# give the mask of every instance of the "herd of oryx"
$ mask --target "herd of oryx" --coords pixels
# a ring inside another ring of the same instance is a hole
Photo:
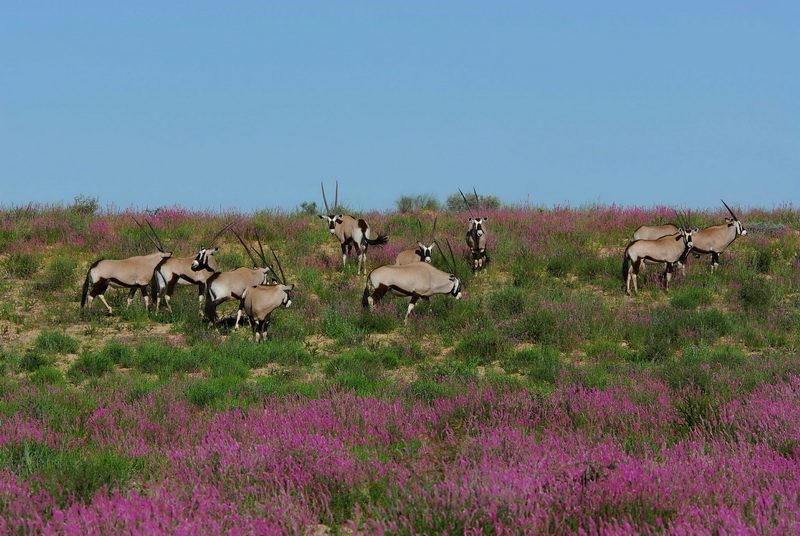
[[[135,222],[149,238],[158,251],[154,253],[120,260],[100,259],[90,266],[83,284],[81,306],[92,305],[94,298],[100,298],[110,315],[113,311],[103,295],[109,287],[129,289],[128,306],[139,290],[146,308],[150,308],[150,298],[157,312],[163,299],[165,306],[171,311],[170,300],[177,285],[197,285],[205,317],[212,323],[217,320],[216,307],[229,300],[239,300],[235,329],[243,314],[249,318],[256,341],[264,340],[272,312],[279,307],[291,305],[291,295],[294,285],[288,284],[276,252],[271,252],[280,272],[279,277],[264,250],[261,240],[257,237],[258,249],[247,243],[234,229],[237,221],[230,222],[209,240],[212,244],[229,231],[234,233],[253,263],[253,268],[240,267],[230,271],[218,271],[214,256],[219,247],[201,247],[195,257],[178,258],[167,251],[149,221],[146,227],[134,218]],[[439,294],[449,294],[461,299],[461,283],[456,274],[456,262],[448,240],[447,242],[453,273],[442,272],[431,264],[432,249],[438,245],[434,237],[436,225],[435,219],[429,243],[400,252],[394,265],[379,266],[368,274],[362,304],[370,308],[387,293],[411,298],[405,320],[419,299]],[[329,208],[323,185],[322,194],[327,214],[318,217],[327,220],[329,232],[340,242],[344,267],[353,248],[358,259],[358,274],[366,273],[366,253],[370,245],[379,246],[389,243],[385,233],[372,240],[370,227],[365,220],[334,212],[338,205],[338,182],[333,209]],[[487,261],[485,223],[488,217],[470,217],[466,241],[471,251],[473,271],[483,270]],[[472,207],[462,192],[466,206]]]
[[[108,287],[129,289],[128,306],[137,292],[141,291],[146,309],[151,297],[157,312],[162,301],[171,312],[170,300],[177,285],[197,285],[205,317],[212,323],[217,320],[216,308],[226,301],[239,300],[235,325],[237,329],[243,313],[249,318],[255,341],[264,341],[272,312],[281,306],[289,307],[294,286],[288,282],[275,250],[270,250],[280,272],[279,278],[257,236],[258,249],[248,244],[235,230],[236,221],[228,223],[210,241],[212,245],[229,230],[234,233],[252,261],[254,268],[240,267],[230,271],[218,271],[214,256],[219,247],[201,247],[195,257],[178,258],[167,252],[151,224],[147,222],[147,228],[133,218],[159,251],[154,253],[120,260],[102,259],[92,264],[87,273],[82,291],[81,306],[91,305],[94,298],[99,297],[111,315],[112,309],[103,295]],[[748,233],[727,204],[722,201],[731,216],[724,223],[703,229],[691,228],[683,217],[680,225],[640,226],[624,251],[623,274],[628,295],[632,286],[638,293],[637,276],[643,263],[664,265],[667,289],[675,266],[682,267],[689,254],[712,256],[712,272],[718,266],[719,256],[739,236]],[[410,298],[405,321],[420,298],[425,299],[438,294],[448,294],[460,300],[462,283],[457,276],[455,257],[447,240],[453,273],[444,272],[431,265],[432,249],[439,246],[435,238],[436,219],[427,245],[419,241],[417,247],[399,252],[395,264],[376,267],[367,276],[361,304],[369,309],[387,293]],[[379,246],[389,242],[385,233],[372,240],[370,227],[365,220],[336,212],[338,205],[338,182],[333,208],[329,207],[323,185],[322,193],[326,214],[318,216],[327,221],[329,231],[341,245],[343,267],[353,249],[358,259],[358,274],[366,274],[366,253],[370,245]],[[472,213],[466,237],[473,271],[482,271],[488,263],[486,217],[479,217],[462,192],[462,198]],[[474,194],[480,212],[479,196]]]

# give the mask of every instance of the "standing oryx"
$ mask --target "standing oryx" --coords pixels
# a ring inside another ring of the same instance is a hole
[[[375,239],[370,239],[370,227],[364,219],[356,219],[348,215],[338,214],[332,214],[325,196],[324,187],[321,183],[323,198],[327,214],[318,216],[323,219],[327,219],[329,232],[339,240],[342,252],[343,267],[346,267],[347,254],[354,248],[358,257],[358,273],[366,272],[366,254],[369,245],[383,245],[388,243],[388,236],[384,234],[380,235]],[[338,209],[338,180],[336,186],[336,195],[333,210]]]
[[[642,225],[634,231],[630,244],[638,240],[655,240],[662,237],[675,234],[679,232],[680,228],[673,224],[655,225]],[[680,223],[687,229],[689,228],[687,215],[674,211]],[[675,263],[685,273],[685,265],[682,259]],[[659,263],[654,263],[646,260],[644,264],[661,264]],[[695,233],[700,229],[694,228],[692,233]]]
[[[232,299],[240,300],[246,288],[256,285],[267,284],[270,270],[262,248],[260,253],[256,252],[260,257],[260,262],[256,259],[251,250],[238,234],[234,231],[237,237],[244,247],[254,264],[254,269],[242,267],[226,272],[217,272],[206,280],[206,297],[204,307],[205,316],[213,324],[217,319],[216,309],[218,305]],[[259,239],[259,248],[261,244]]]
[[[722,200],[721,200],[731,215],[731,218],[725,218],[725,223],[709,227],[698,231],[694,236],[694,242],[693,253],[697,255],[711,255],[712,274],[719,264],[719,255],[724,252],[727,248],[739,235],[746,236],[747,232],[740,220],[736,217],[728,205]]]
[[[625,250],[622,271],[623,278],[626,282],[626,294],[630,296],[631,283],[633,283],[634,291],[638,293],[637,276],[644,261],[653,264],[658,263],[666,265],[665,273],[666,279],[665,287],[667,291],[675,263],[683,261],[693,247],[693,230],[679,229],[677,233],[652,240],[638,240],[629,244]]]
[[[266,337],[266,332],[269,326],[271,314],[274,310],[283,305],[288,308],[291,304],[290,292],[294,289],[294,284],[286,284],[286,277],[274,249],[272,252],[281,273],[281,280],[275,284],[250,286],[244,290],[240,301],[240,305],[236,320],[235,328],[238,328],[239,319],[244,311],[250,321],[255,342],[263,342]]]
[[[421,242],[418,242],[418,247],[401,251],[396,258],[395,265],[403,265],[421,262],[431,263],[432,251],[436,244],[435,241],[435,233],[438,216],[434,220],[433,227],[431,235],[430,244],[426,245]],[[422,226],[418,221],[421,232]]]
[[[156,267],[155,272],[156,285],[152,288],[152,298],[155,303],[155,310],[158,312],[162,295],[168,309],[172,313],[170,302],[175,286],[192,285],[198,286],[198,299],[201,304],[205,296],[206,281],[217,272],[217,264],[214,255],[219,251],[219,247],[207,248],[202,246],[195,257],[172,257],[165,259]],[[239,221],[234,221],[222,228],[209,242],[213,243]]]
[[[126,288],[131,290],[126,305],[130,305],[137,290],[141,291],[145,307],[149,308],[148,297],[145,289],[152,282],[155,267],[165,258],[169,258],[172,254],[164,251],[163,245],[149,222],[147,222],[152,235],[134,218],[135,222],[145,233],[158,250],[158,252],[140,256],[136,256],[121,260],[101,259],[92,264],[88,271],[82,288],[81,307],[84,307],[88,300],[90,308],[94,298],[98,296],[107,308],[110,315],[113,311],[103,295],[108,288]]]
[[[472,268],[473,271],[481,271],[489,261],[486,251],[487,235],[485,224],[488,221],[488,217],[478,217],[473,211],[473,216],[468,218],[469,228],[466,234],[466,242],[471,252]],[[472,207],[461,190],[459,189],[461,196],[472,213]],[[473,188],[478,206],[480,212],[480,203],[478,195],[475,189]]]
[[[370,308],[388,292],[398,296],[406,296],[411,298],[404,320],[406,322],[417,301],[421,298],[426,299],[437,294],[449,294],[458,299],[462,297],[460,281],[456,275],[444,272],[427,263],[418,262],[404,265],[387,265],[381,266],[371,271],[367,278],[365,289],[362,298],[362,305],[366,308]],[[455,271],[455,260],[451,251],[454,271]]]

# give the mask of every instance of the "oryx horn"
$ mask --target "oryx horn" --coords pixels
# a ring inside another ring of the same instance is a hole
[[[734,219],[735,220],[739,220],[727,204],[721,198],[721,201],[725,206],[731,215]]]
[[[251,251],[251,249],[244,241],[238,233],[234,230],[233,232],[244,248],[248,255],[251,259],[253,263],[254,266],[258,266],[258,262],[255,257]]]
[[[135,217],[131,215],[132,218],[158,250],[163,253],[165,252],[163,244],[152,226],[148,220],[145,220],[152,233],[152,236]]]
[[[459,187],[459,192],[464,200],[466,205],[469,210],[473,215],[473,217],[477,217],[472,206],[467,199]]]
[[[327,201],[324,189],[324,185],[321,181],[321,187],[324,204],[325,204],[326,214],[330,214],[330,210]],[[337,191],[338,193],[338,189],[337,187]]]
[[[287,280],[284,271],[277,255],[275,251],[271,246],[270,249],[278,267],[280,271],[281,275],[281,284],[285,285]]]

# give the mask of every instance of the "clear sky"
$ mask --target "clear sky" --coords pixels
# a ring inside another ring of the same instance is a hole
[[[0,1],[0,205],[70,202],[79,194],[99,197],[101,205],[147,208],[177,204],[194,209],[292,209],[304,201],[322,203],[318,184],[340,182],[340,201],[357,210],[392,208],[400,195],[430,193],[442,200],[460,188],[498,196],[505,202],[538,205],[604,203],[631,205],[677,204],[689,208],[717,207],[722,196],[730,205],[768,207],[800,199],[800,1],[660,1],[376,1],[86,2]]]

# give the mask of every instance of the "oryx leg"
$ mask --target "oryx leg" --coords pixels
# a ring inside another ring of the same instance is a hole
[[[673,271],[674,271],[674,267],[672,263],[666,263],[665,274],[665,291],[669,292],[669,283],[672,277]]]
[[[198,302],[201,309],[202,311],[202,305],[205,299],[206,285],[205,283],[200,283],[198,286],[199,291]]]
[[[362,274],[362,266],[365,268],[366,245],[362,248],[358,243],[354,243],[356,254],[358,261],[358,265],[357,274]]]
[[[259,321],[257,320],[251,320],[251,326],[253,338],[254,342],[258,343],[259,341],[259,335],[258,331]]]
[[[342,253],[343,269],[346,268],[346,264],[347,254],[351,248],[349,244],[342,244],[341,247]]]
[[[371,296],[368,297],[368,301],[370,310],[374,307],[374,305],[380,302],[382,298],[389,289],[386,285],[380,284],[374,291]]]
[[[712,271],[712,275],[716,270],[716,269],[719,265],[719,253],[713,252],[712,255],[711,265]]]
[[[166,285],[166,289],[164,293],[164,298],[165,304],[169,312],[172,313],[171,304],[171,297],[175,289],[177,282],[177,278],[172,278]],[[156,305],[156,311],[158,311],[158,302]],[[158,299],[160,300],[161,295],[159,292]]]
[[[408,306],[407,312],[404,318],[404,324],[407,324],[408,317],[411,312],[414,308],[417,301],[419,300],[420,296],[416,294],[412,295],[411,300]]]

